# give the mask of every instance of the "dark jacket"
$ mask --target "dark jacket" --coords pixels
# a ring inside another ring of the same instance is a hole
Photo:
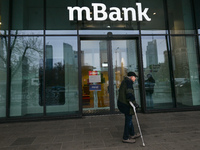
[[[155,81],[153,77],[151,76],[146,80],[145,81],[145,87],[146,93],[148,93],[153,94],[154,92]]]
[[[119,91],[118,101],[117,102],[118,108],[120,111],[121,112],[127,115],[131,115],[134,114],[133,110],[134,109],[130,106],[129,101],[132,101],[134,105],[136,103],[135,100],[133,85],[133,81],[127,77],[125,77],[120,86]]]

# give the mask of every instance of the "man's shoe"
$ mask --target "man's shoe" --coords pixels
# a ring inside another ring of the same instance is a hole
[[[135,143],[136,142],[135,139],[130,139],[124,140],[123,138],[122,142],[125,143]]]
[[[138,133],[133,136],[130,136],[131,139],[135,139],[140,137],[141,135]]]

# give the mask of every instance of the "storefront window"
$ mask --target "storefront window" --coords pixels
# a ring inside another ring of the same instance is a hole
[[[42,67],[41,63],[43,59],[43,38],[34,36],[29,37],[21,36],[15,36],[11,37],[11,71],[11,85],[10,116],[22,116],[31,115],[33,116],[38,115],[42,115],[43,111],[43,107],[39,106],[39,102],[40,94],[39,96],[40,86],[40,76],[39,71]]]
[[[44,24],[44,15],[43,10],[44,12],[43,5],[43,1],[41,0],[13,0],[12,3],[12,28],[11,34],[17,35],[26,34],[31,34],[29,35],[38,34],[43,34]]]
[[[0,0],[0,34],[6,34],[6,32],[8,29],[9,12],[9,1],[7,0]]]
[[[77,41],[77,37],[55,37],[49,36],[51,37],[46,37],[46,46],[45,55],[46,61],[45,59],[46,65],[45,63],[46,69],[46,74],[45,78],[46,82],[45,85],[47,113],[50,115],[52,112],[56,113],[61,113],[65,112],[70,113],[75,113],[79,111],[79,105],[78,74],[78,62]],[[40,105],[43,105],[43,98],[41,102],[40,100]]]
[[[171,34],[194,34],[194,21],[192,8],[191,1],[189,0],[167,0],[168,6],[168,12],[169,26]]]
[[[146,105],[147,109],[166,109],[171,108],[173,107],[173,103],[172,99],[170,78],[169,71],[168,52],[166,44],[166,38],[163,36],[150,36],[142,37],[142,45],[143,61],[143,65],[145,85],[146,101]]]
[[[140,22],[141,33],[146,34],[165,34],[166,32],[166,28],[164,8],[163,0],[151,0],[151,2],[150,2],[146,0],[139,0],[142,4],[144,8],[149,8],[148,13],[148,15],[151,19],[151,21],[144,21]]]
[[[6,81],[7,79],[6,80],[7,74],[7,62],[6,64],[7,58],[7,39],[4,37],[0,37],[0,117],[5,117],[6,113]]]
[[[57,0],[59,1],[51,0],[47,0],[46,3],[46,34],[77,34],[77,21],[69,21],[69,13],[66,8],[69,6],[77,6],[76,1],[74,0],[68,1],[70,0]]]
[[[196,19],[198,31],[199,35],[200,33],[200,14],[199,16],[200,12],[200,6],[199,8],[200,4],[200,1],[198,0],[194,0],[195,12]]]
[[[124,21],[124,12],[122,12],[122,7],[127,8],[131,7],[135,9],[136,7],[136,1],[134,0],[119,1],[113,0],[103,0],[100,2],[97,0],[78,0],[78,6],[81,7],[85,6],[89,8],[91,12],[90,13],[91,15],[89,16],[93,17],[93,8],[92,3],[100,3],[106,7],[106,12],[108,15],[107,19],[102,21],[98,21],[93,19],[90,21],[86,20],[86,14],[83,14],[83,19],[82,21],[78,21],[80,22],[79,26],[80,32],[80,34],[108,34],[106,33],[111,32],[114,34],[138,34],[138,32],[137,21],[133,21],[132,18],[134,15],[129,12],[129,17],[127,21]],[[114,19],[115,21],[111,20],[109,16],[109,13],[114,12],[116,13],[117,10],[120,11],[119,15],[112,15]],[[115,7],[113,11],[109,11],[111,7]],[[122,20],[120,22],[119,20],[115,20],[116,18],[122,18]],[[100,14],[99,18],[104,16]],[[121,29],[121,33],[120,31]]]
[[[195,106],[200,105],[200,95],[199,91],[200,91],[199,77],[199,73],[197,60],[196,39],[195,37],[191,37],[179,36],[180,37],[173,36],[171,39],[173,62],[175,83],[176,93],[177,106],[180,107]]]

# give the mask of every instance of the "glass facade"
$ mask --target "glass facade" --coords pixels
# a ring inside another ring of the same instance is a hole
[[[11,34],[16,35],[22,35],[27,34],[31,35],[38,34],[43,34],[44,24],[44,12],[43,1],[39,0],[34,0],[36,1],[30,0],[13,0],[12,3],[12,18],[11,22],[12,22],[11,30]]]
[[[141,33],[144,34],[165,34],[167,33],[166,20],[166,14],[164,6],[164,1],[162,0],[154,0],[150,2],[146,0],[142,0],[138,1],[141,2],[145,8],[150,8],[148,14],[151,19],[152,20],[148,22],[144,21],[140,23]]]
[[[169,27],[171,34],[194,34],[195,32],[194,18],[191,0],[168,0],[167,3],[168,12],[169,20]]]
[[[6,69],[7,71],[7,47],[8,43],[7,43],[8,41],[6,37],[2,36],[0,40],[0,117],[5,117],[6,115],[6,88],[7,74]]]
[[[170,82],[170,78],[169,61],[168,55],[169,55],[167,47],[167,41],[165,36],[142,36],[142,40],[143,60],[144,80],[146,101],[146,105],[147,109],[161,109],[172,108],[174,107]]]
[[[172,42],[171,41],[172,48],[173,66],[175,83],[176,97],[177,103],[177,107],[197,106],[200,105],[200,101],[199,100],[200,96],[199,87],[200,87],[199,80],[199,70],[197,60],[196,37],[192,36],[174,36],[171,38]]]
[[[127,8],[131,7],[136,8],[136,0],[132,0],[120,1],[112,0],[106,1],[108,0],[102,0],[101,3],[104,4],[107,9],[106,11],[109,17],[109,7],[115,7],[114,10],[119,11],[120,11],[121,14],[120,15],[116,15],[116,13],[113,13],[113,17],[115,21],[110,21],[112,20],[107,19],[104,21],[95,21],[93,20],[89,21],[85,21],[85,17],[84,20],[81,24],[80,23],[79,29],[80,34],[91,34],[89,35],[96,34],[106,34],[111,31],[114,34],[138,34],[139,32],[138,28],[137,23],[136,21],[132,21],[132,16],[133,18],[134,14],[133,12],[131,16],[131,10],[129,13],[130,17],[128,21],[117,21],[117,19],[122,18],[123,18],[124,13],[122,12],[121,11],[122,7]],[[89,8],[90,8],[91,14],[93,14],[93,8],[91,4],[94,3],[99,3],[99,1],[97,0],[79,0],[78,2],[78,6],[82,7],[85,6]]]
[[[134,85],[136,99],[139,104],[142,111],[147,112],[159,112],[170,110],[191,110],[200,108],[200,20],[199,0],[153,0],[150,2],[147,0],[128,0],[124,1],[106,0],[73,0],[69,1],[63,0],[0,0],[0,120],[25,119],[39,119],[61,117],[81,116],[86,112],[94,115],[98,110],[100,114],[118,112],[116,105],[120,83],[128,71],[133,71],[140,75]]]
[[[66,6],[74,6],[76,5],[76,1],[71,0],[73,1],[60,0],[55,2],[55,0],[47,0],[46,3],[46,34],[77,34],[77,22],[75,21],[71,22],[67,21],[69,20],[68,15],[69,17],[69,12],[66,11]]]
[[[9,1],[7,0],[0,0],[0,35],[4,35],[8,34],[9,22]]]
[[[39,105],[39,101],[40,95],[39,96],[40,86],[40,69],[41,71],[43,65],[41,63],[43,59],[43,41],[41,37],[35,36],[28,37],[26,36],[12,36],[11,39],[11,71],[10,76],[11,80],[10,95],[10,116],[20,116],[33,115],[31,116],[38,115],[42,115],[43,111],[43,108]]]
[[[200,16],[199,13],[200,15],[200,10],[199,5],[200,7],[200,1],[198,0],[194,0],[195,14],[196,23],[198,32],[199,35],[200,33]]]
[[[78,95],[79,97],[78,84],[78,64],[77,41],[77,37],[52,36],[48,36],[47,38],[46,36],[45,55],[45,95],[46,99],[44,104],[44,98],[42,98],[43,91],[39,91],[41,96],[40,103],[41,106],[45,104],[47,107],[46,109],[48,114],[55,113],[70,113],[75,112],[79,110],[79,102]],[[44,83],[40,80],[40,84]],[[41,74],[42,76],[42,71]]]

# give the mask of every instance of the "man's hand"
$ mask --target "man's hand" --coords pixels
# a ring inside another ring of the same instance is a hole
[[[136,102],[134,105],[137,110],[139,107],[139,106]]]
[[[137,103],[133,104],[130,100],[129,102],[130,104],[135,110],[139,108],[139,105]]]

